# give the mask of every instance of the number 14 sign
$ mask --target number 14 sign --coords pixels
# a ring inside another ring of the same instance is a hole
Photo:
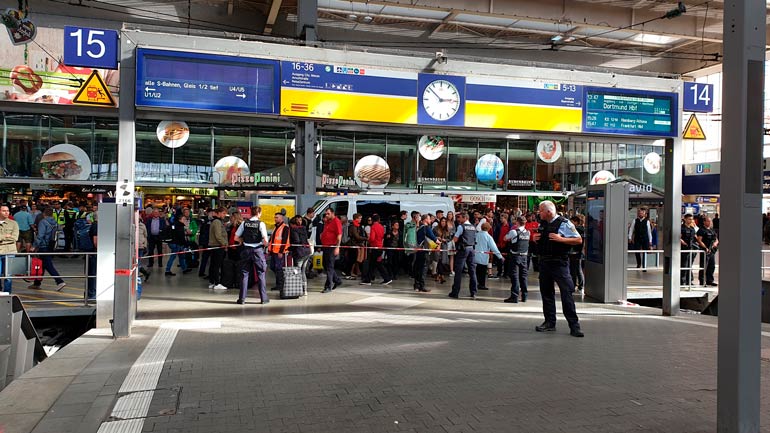
[[[714,87],[713,84],[709,84],[692,82],[686,82],[684,85],[684,97],[683,99],[684,111],[695,112],[713,112]]]
[[[64,65],[71,66],[110,69],[118,69],[118,32],[113,30],[109,30],[68,26],[64,26]]]

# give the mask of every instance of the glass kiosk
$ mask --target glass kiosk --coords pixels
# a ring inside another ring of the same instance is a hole
[[[627,296],[626,282],[627,252],[627,226],[628,190],[626,181],[589,186],[586,195],[586,245],[585,294],[589,297],[604,303],[613,303],[619,300],[625,300]]]

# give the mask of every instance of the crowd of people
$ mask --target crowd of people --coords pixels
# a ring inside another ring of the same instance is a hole
[[[32,256],[40,260],[40,270],[30,269],[32,284],[27,288],[36,290],[42,287],[42,275],[46,272],[52,276],[56,285],[55,290],[61,291],[67,286],[56,267],[51,252],[73,253],[78,252],[96,252],[98,240],[98,208],[95,204],[53,201],[41,201],[31,203],[25,200],[20,200],[10,205],[0,205],[0,275],[4,275],[4,270],[10,265],[9,261],[19,253],[41,253]],[[85,295],[90,300],[95,298],[96,257],[92,254],[87,256],[87,273]],[[12,293],[14,279],[7,278],[3,283],[3,291]]]

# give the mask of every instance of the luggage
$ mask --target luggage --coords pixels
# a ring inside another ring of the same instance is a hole
[[[280,293],[280,299],[297,299],[305,293],[307,284],[304,272],[300,266],[283,267],[284,279],[284,283]]]
[[[24,282],[40,282],[42,278],[34,278],[37,277],[42,277],[44,271],[43,266],[42,259],[33,256],[30,260],[30,266],[28,274],[30,278],[24,278]]]
[[[220,283],[224,286],[228,288],[240,288],[241,282],[241,274],[239,265],[237,261],[225,258],[222,264]]]

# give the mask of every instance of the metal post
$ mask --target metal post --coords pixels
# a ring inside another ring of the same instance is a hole
[[[681,246],[680,242],[681,226],[681,213],[682,159],[682,142],[680,138],[666,139],[664,151],[665,179],[664,206],[662,218],[661,217],[659,244],[663,244],[663,297],[662,308],[664,316],[675,316],[679,314],[680,302],[680,286]],[[677,112],[682,112],[679,108]]]
[[[134,207],[133,203],[118,205],[116,215],[115,264],[116,270],[114,275],[115,287],[113,335],[117,337],[130,337],[135,311],[136,295],[135,291],[136,271],[133,261],[133,237]],[[118,159],[118,182],[126,180],[132,182],[135,178],[135,79],[136,67],[134,53],[135,45],[126,37],[121,38],[120,89]],[[125,270],[131,270],[126,275]]]
[[[295,159],[296,163],[295,188],[295,193],[300,196],[316,193],[317,184],[315,151],[317,139],[316,124],[310,121],[300,121],[297,125],[295,137]],[[316,28],[317,22],[318,5],[317,0],[298,0],[298,7],[296,34],[298,38],[308,42],[313,42],[317,40]]]
[[[100,203],[98,213],[98,242],[97,255],[96,294],[97,312],[96,323],[97,328],[109,328],[114,315],[115,285],[115,255],[116,207],[115,203]]]
[[[757,1],[727,0],[724,5],[724,27],[722,93],[722,145],[720,193],[722,222],[720,233],[720,292],[719,297],[717,427],[719,433],[754,433],[760,431],[761,269],[761,230],[758,219],[761,212],[763,144],[763,99],[759,97],[764,91],[766,28],[766,3]]]

